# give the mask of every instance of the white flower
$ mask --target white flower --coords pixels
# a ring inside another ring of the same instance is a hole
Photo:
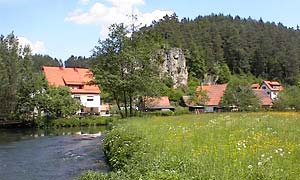
[[[261,166],[263,163],[262,162],[258,162],[258,166]]]
[[[265,154],[262,154],[261,156],[262,158],[265,157]]]
[[[248,168],[251,169],[254,167],[252,165],[248,165]]]

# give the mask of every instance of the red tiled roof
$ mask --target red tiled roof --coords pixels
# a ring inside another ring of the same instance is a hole
[[[260,87],[261,86],[257,83],[251,85],[251,89],[259,89]]]
[[[152,107],[157,107],[172,108],[171,104],[170,106],[169,98],[166,96],[162,96],[164,97],[144,97],[145,106],[149,108]]]
[[[88,85],[87,83],[93,80],[93,76],[92,72],[88,69],[84,68],[73,68],[55,67],[51,67],[43,66],[43,70],[46,78],[48,82],[49,86],[76,86],[81,88],[71,88],[71,92],[74,94],[90,94],[88,93],[95,94],[99,94],[100,90],[98,86],[94,85]]]
[[[267,85],[270,90],[275,91],[279,91],[283,90],[283,88],[279,82],[277,81],[270,81],[264,80],[263,83]],[[273,88],[276,87],[278,88]]]
[[[272,99],[270,97],[267,93],[267,92],[262,89],[253,89],[254,93],[259,99],[262,106],[272,106],[273,102],[272,104]]]
[[[209,85],[199,86],[197,87],[197,91],[198,91],[202,90],[207,92],[207,95],[209,99],[205,104],[205,105],[210,106],[218,106],[220,102],[223,95],[224,95],[224,91],[226,90],[227,84],[222,84],[218,85]]]

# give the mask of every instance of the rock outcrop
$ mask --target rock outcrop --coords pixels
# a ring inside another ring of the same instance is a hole
[[[167,75],[172,79],[173,83],[173,88],[175,88],[179,87],[183,85],[187,85],[188,76],[188,72],[186,64],[186,60],[183,52],[182,49],[178,48],[172,48],[169,50],[163,50],[160,52],[161,58],[161,76],[163,76]]]

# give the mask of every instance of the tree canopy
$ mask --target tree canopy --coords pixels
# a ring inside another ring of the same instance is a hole
[[[153,58],[154,52],[159,48],[155,37],[147,32],[136,32],[132,31],[130,37],[128,36],[129,30],[122,24],[115,24],[110,27],[109,37],[103,41],[99,41],[99,46],[95,46],[95,56],[96,60],[94,69],[93,70],[98,84],[100,84],[103,91],[109,92],[117,104],[122,116],[126,117],[133,114],[134,98],[141,96],[147,96],[153,94],[158,86],[156,86],[159,78],[158,65]],[[129,107],[129,114],[127,111],[127,107]],[[124,113],[120,110],[124,108]]]
[[[206,75],[215,75],[219,77],[217,82],[222,83],[228,82],[228,73],[235,74],[251,73],[257,77],[261,77],[265,79],[275,79],[287,84],[298,84],[300,77],[299,71],[300,69],[300,30],[286,27],[279,23],[264,22],[262,19],[256,20],[251,18],[243,19],[237,16],[233,17],[229,15],[226,16],[222,14],[212,14],[208,16],[199,16],[192,20],[184,18],[180,21],[175,13],[171,16],[166,16],[161,20],[152,24],[148,29],[159,34],[165,38],[166,46],[183,48],[186,51],[189,74],[201,80]]]

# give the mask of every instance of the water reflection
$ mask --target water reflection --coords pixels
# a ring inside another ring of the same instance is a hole
[[[96,127],[76,127],[70,128],[50,129],[0,129],[0,144],[29,139],[41,137],[46,136],[58,136],[71,135],[90,134],[94,134],[105,131],[107,127],[103,126],[100,126]]]

